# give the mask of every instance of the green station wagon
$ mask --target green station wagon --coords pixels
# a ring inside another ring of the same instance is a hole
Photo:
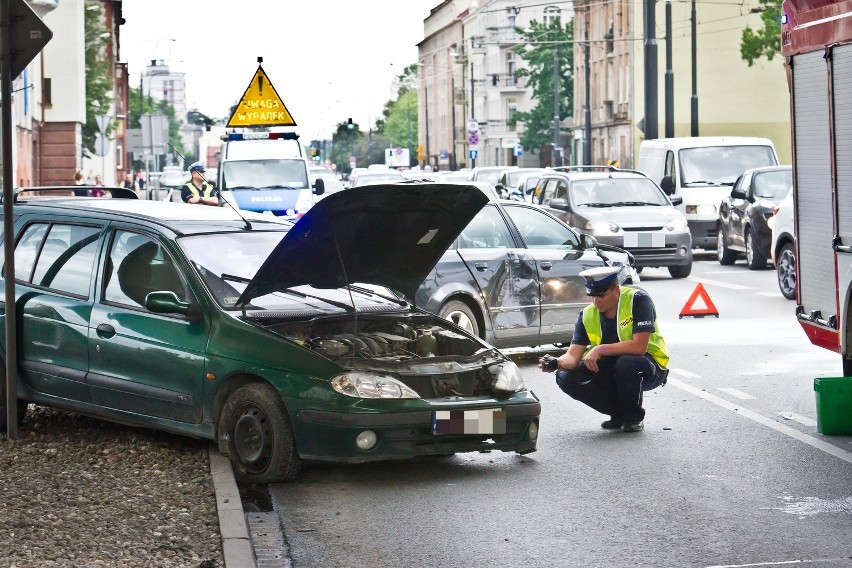
[[[303,460],[361,462],[485,450],[535,452],[541,403],[525,386],[518,367],[494,347],[437,316],[414,307],[407,301],[461,230],[488,201],[474,186],[428,184],[371,186],[339,192],[320,201],[295,225],[257,214],[236,213],[233,209],[115,198],[17,197],[14,210],[19,420],[28,402],[56,407],[112,421],[213,440],[232,461],[238,480],[264,484],[297,477]],[[0,383],[0,426],[6,427],[5,377]]]

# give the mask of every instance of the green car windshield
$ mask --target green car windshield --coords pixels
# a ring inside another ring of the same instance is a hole
[[[280,231],[235,232],[197,235],[180,238],[178,242],[206,285],[212,297],[224,308],[234,307],[238,299],[248,283],[255,275],[262,264],[281,240],[285,233]],[[257,305],[259,299],[252,302]]]

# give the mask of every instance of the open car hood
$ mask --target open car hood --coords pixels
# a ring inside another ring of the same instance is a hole
[[[289,231],[264,262],[237,302],[237,306],[246,304],[256,297],[301,285],[333,289],[356,283],[365,283],[383,286],[403,293],[409,300],[413,300],[415,291],[457,236],[489,200],[477,187],[458,184],[409,184],[375,185],[348,189],[332,194],[316,203]]]

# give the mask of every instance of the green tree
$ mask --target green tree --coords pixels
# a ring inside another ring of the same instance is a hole
[[[141,128],[140,117],[144,114],[161,114],[166,116],[169,126],[169,152],[175,151],[185,158],[187,163],[181,165],[186,168],[198,157],[188,154],[184,148],[180,133],[180,123],[177,119],[173,106],[166,100],[155,101],[149,96],[143,98],[141,88],[130,88],[130,128]],[[200,123],[206,123],[209,118],[198,112]],[[134,161],[134,168],[141,168],[145,165],[140,161]],[[176,159],[181,162],[179,155]]]
[[[765,56],[770,62],[780,52],[780,34],[781,0],[759,0],[761,19],[763,25],[762,29],[754,30],[748,26],[742,31],[740,49],[742,58],[751,67],[758,58]]]
[[[103,12],[99,3],[86,5],[84,25],[85,40],[84,53],[85,62],[86,110],[86,121],[82,128],[82,150],[84,156],[89,157],[95,154],[96,137],[99,132],[96,116],[110,114],[109,110],[112,103],[110,93],[112,86],[111,62],[106,58],[106,48],[108,44],[109,31],[104,25]],[[107,125],[106,136],[114,131],[115,125],[111,123]]]
[[[359,151],[362,151],[362,143],[365,137],[358,124],[353,122],[351,129],[347,118],[337,124],[335,131],[332,137],[332,149],[330,157],[331,161],[336,165],[338,172],[347,172],[351,171],[349,157],[354,155],[359,164],[363,165],[361,158],[367,156],[365,151],[359,157]]]
[[[527,112],[517,112],[508,120],[511,127],[522,121],[526,126],[520,142],[526,148],[535,149],[553,141],[554,93],[554,77],[559,83],[559,117],[563,118],[573,115],[573,21],[563,26],[560,19],[556,18],[552,23],[548,24],[531,21],[528,29],[516,29],[523,39],[523,44],[514,49],[517,54],[527,62],[527,68],[517,70],[516,75],[527,79],[527,85],[533,92],[532,98],[538,102],[537,106]],[[554,74],[554,50],[556,50],[556,71]]]
[[[415,151],[418,140],[417,120],[418,116],[418,100],[416,91],[408,90],[403,94],[401,94],[393,106],[385,124],[384,133],[393,147],[404,147],[409,149],[410,156],[416,160]]]

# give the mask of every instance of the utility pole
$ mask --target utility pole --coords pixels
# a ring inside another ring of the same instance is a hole
[[[697,29],[696,6],[696,0],[692,0],[691,5],[691,48],[692,78],[691,113],[691,136],[695,137],[699,135],[698,118],[697,72]]]
[[[665,11],[666,39],[666,59],[665,82],[665,137],[668,138],[674,137],[674,87],[672,53],[672,4],[671,0],[666,0]]]
[[[588,40],[588,18],[585,27],[584,58],[585,92],[584,95],[585,99],[584,118],[585,125],[584,132],[584,148],[583,165],[591,165],[591,122],[590,99],[590,44]]]
[[[644,136],[646,140],[658,138],[658,90],[657,86],[658,64],[657,42],[655,32],[655,0],[644,0],[645,24],[644,52],[645,114]]]
[[[474,78],[473,63],[472,58],[469,63],[470,67],[470,94],[471,98],[470,103],[470,112],[471,120],[475,120],[474,107]],[[476,158],[471,157],[471,168],[476,167]]]
[[[553,152],[551,161],[553,166],[559,166],[563,165],[562,160],[557,164],[556,158],[560,140],[559,96],[558,65],[558,44],[554,43],[553,56],[554,109],[553,126]]]

